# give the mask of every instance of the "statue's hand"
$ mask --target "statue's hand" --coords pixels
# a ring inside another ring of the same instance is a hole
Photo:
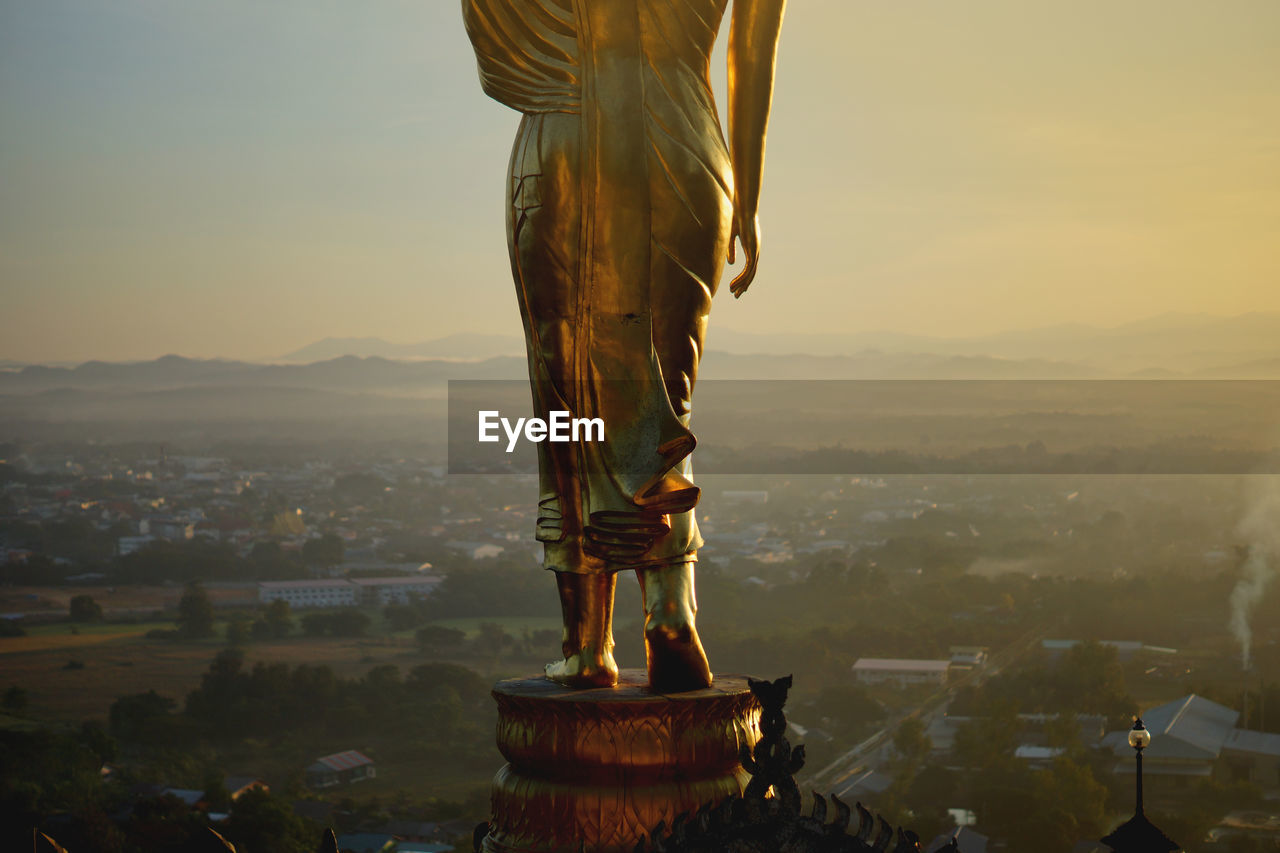
[[[744,266],[731,283],[730,289],[736,299],[740,297],[749,287],[755,276],[758,263],[760,236],[760,226],[758,216],[752,216],[744,228],[736,212],[733,221],[728,259],[731,264],[736,260],[735,244],[740,240],[743,248]]]

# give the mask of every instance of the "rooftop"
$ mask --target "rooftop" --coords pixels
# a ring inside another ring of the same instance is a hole
[[[854,671],[887,671],[910,672],[944,672],[950,668],[950,660],[893,659],[861,658],[852,666]]]
[[[1194,694],[1190,694],[1172,702],[1149,709],[1142,716],[1144,724],[1152,735],[1152,743],[1144,752],[1144,757],[1156,760],[1213,760],[1217,758],[1235,729],[1240,713],[1232,709]],[[1122,757],[1132,757],[1132,750],[1127,743],[1127,732],[1110,732],[1103,741]]]
[[[438,584],[442,582],[443,578],[432,575],[408,576],[401,576],[369,578],[365,577],[349,579],[351,583],[361,586],[402,586],[409,585]]]
[[[1280,757],[1280,734],[1268,733],[1248,730],[1234,729],[1224,745],[1224,749]]]
[[[328,755],[317,759],[315,763],[336,771],[345,770],[374,763],[371,759],[359,752],[354,750]]]

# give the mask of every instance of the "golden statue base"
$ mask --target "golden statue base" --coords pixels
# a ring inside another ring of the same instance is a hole
[[[741,676],[717,677],[710,688],[669,695],[650,693],[643,670],[623,670],[617,687],[585,690],[567,688],[541,677],[501,681],[492,691],[499,708],[498,747],[509,763],[493,779],[491,827],[481,846],[486,853],[545,853],[586,850],[590,853],[629,853],[661,820],[669,824],[679,814],[742,792],[749,778],[739,762],[742,746],[753,746],[760,737],[760,706]]]

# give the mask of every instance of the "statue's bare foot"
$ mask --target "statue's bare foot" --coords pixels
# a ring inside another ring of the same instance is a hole
[[[585,651],[571,656],[565,660],[548,664],[544,667],[547,678],[563,685],[575,688],[599,688],[612,687],[617,684],[619,672],[612,654],[608,652],[601,654],[593,654]]]
[[[682,692],[710,687],[712,680],[712,674],[696,629],[691,621],[658,619],[651,616],[645,631],[646,655],[649,680],[651,689],[658,692]]]

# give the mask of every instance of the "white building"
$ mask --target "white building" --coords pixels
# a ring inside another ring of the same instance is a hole
[[[988,654],[988,647],[978,646],[950,646],[950,663],[955,666],[972,668],[979,667],[985,664]]]
[[[443,580],[440,576],[423,575],[417,576],[370,578],[353,578],[350,582],[359,588],[359,596],[361,603],[368,604],[386,605],[392,603],[407,603],[410,596],[429,596]]]
[[[1132,658],[1136,653],[1144,648],[1144,644],[1140,641],[1098,640],[1098,645],[1107,646],[1115,649],[1119,660],[1123,662]],[[1056,659],[1082,642],[1080,640],[1072,639],[1063,640],[1051,639],[1044,639],[1041,643],[1042,648],[1048,653],[1051,659]]]
[[[358,604],[361,587],[345,579],[317,579],[313,580],[281,581],[259,582],[259,601],[267,604],[273,600],[284,599],[293,609],[351,606]]]
[[[119,537],[117,541],[117,548],[118,554],[122,556],[134,553],[145,548],[154,542],[155,538],[149,535],[143,535],[139,536],[129,536]]]
[[[430,575],[342,579],[322,579],[261,582],[259,586],[259,602],[266,603],[283,598],[293,609],[355,606],[384,606],[393,602],[406,603],[411,595],[428,596],[442,581],[442,577]]]
[[[861,658],[851,667],[858,682],[865,684],[874,684],[893,682],[900,686],[905,686],[918,684],[945,685],[951,661],[943,660],[892,659]]]

